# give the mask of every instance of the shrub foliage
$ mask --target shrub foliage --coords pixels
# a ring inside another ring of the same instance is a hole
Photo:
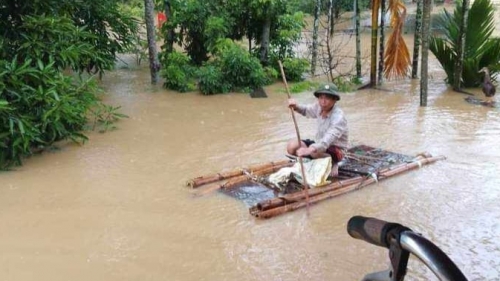
[[[481,68],[486,66],[490,68],[492,76],[495,77],[500,70],[499,64],[500,58],[500,39],[492,36],[495,27],[494,12],[494,8],[489,0],[475,0],[472,5],[469,12],[467,27],[465,47],[465,52],[463,64],[462,81],[464,87],[478,87],[482,81],[481,76],[478,72]],[[437,26],[444,31],[444,36],[431,36],[429,48],[439,61],[447,75],[446,83],[454,85],[454,67],[457,60],[459,33],[459,25],[461,21],[461,6],[459,2],[453,14],[444,10],[438,19]]]
[[[84,79],[84,72],[102,74],[113,67],[116,54],[126,48],[136,27],[134,21],[125,15],[120,15],[116,6],[116,1],[106,0],[73,1],[67,0],[30,1],[8,0],[0,3],[0,29],[3,35],[0,39],[0,169],[7,169],[13,165],[19,165],[24,157],[57,141],[67,139],[82,143],[87,139],[83,132],[91,117],[106,126],[111,125],[102,121],[123,117],[114,107],[107,107],[98,100],[99,89],[93,76]],[[72,70],[79,75],[67,75]]]

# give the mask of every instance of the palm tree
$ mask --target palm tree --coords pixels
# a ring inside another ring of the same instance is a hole
[[[380,0],[372,0],[372,11],[371,28],[372,26],[371,35],[371,52],[370,75],[370,82],[369,86],[375,87],[376,83],[377,57],[376,58],[377,52],[378,29],[378,11],[380,7]]]
[[[414,44],[413,57],[412,68],[412,72],[411,76],[413,80],[417,78],[418,68],[418,61],[420,49],[421,40],[421,36],[422,14],[422,0],[417,0],[416,16],[415,23]]]
[[[311,74],[314,76],[316,69],[317,60],[318,54],[318,40],[319,26],[321,7],[321,0],[316,0],[315,3],[314,15],[313,28],[312,49],[311,70]]]
[[[359,0],[354,0],[355,21],[355,25],[356,43],[356,77],[360,79],[361,77],[361,46],[360,25],[360,15]]]
[[[381,12],[380,25],[380,32],[379,57],[378,78],[378,83],[379,85],[383,83],[383,79],[384,63],[385,41],[385,22],[386,4],[386,0],[381,0],[380,7]]]
[[[457,49],[457,59],[455,62],[455,67],[453,89],[456,91],[460,91],[461,87],[461,82],[463,67],[464,54],[465,50],[465,45],[467,26],[467,21],[469,10],[469,0],[463,0],[461,12],[461,18],[459,28],[458,40]]]
[[[470,9],[467,21],[467,27],[465,39],[463,66],[461,74],[463,87],[477,87],[481,84],[482,76],[478,72],[481,68],[486,66],[491,70],[491,74],[494,79],[500,70],[500,38],[493,38],[491,37],[495,28],[494,8],[489,0],[475,0]],[[449,85],[454,85],[455,81],[455,62],[459,59],[458,55],[459,41],[459,28],[462,18],[462,6],[458,4],[453,14],[445,11],[437,18],[436,27],[444,31],[443,37],[435,36],[431,36],[429,48],[438,60],[445,71],[447,76],[446,81]]]
[[[423,13],[422,24],[422,44],[421,67],[420,94],[420,106],[427,106],[427,101],[428,79],[428,56],[429,46],[430,24],[431,20],[430,19],[430,13],[432,2],[432,0],[423,0],[423,8],[422,15]]]

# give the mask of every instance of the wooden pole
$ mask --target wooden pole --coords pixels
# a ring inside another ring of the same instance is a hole
[[[309,208],[307,202],[309,201],[309,197],[308,193],[309,187],[305,174],[302,158],[303,157],[298,157],[298,160],[300,165],[302,177],[303,181],[305,198],[306,198],[307,213],[309,213]],[[294,123],[297,139],[297,143],[300,148],[301,143],[301,139],[298,127],[295,116],[293,108],[289,108],[291,113],[292,118]],[[278,62],[280,69],[283,81],[284,82],[288,98],[289,100],[291,97],[284,70],[282,64],[280,60],[278,60]]]

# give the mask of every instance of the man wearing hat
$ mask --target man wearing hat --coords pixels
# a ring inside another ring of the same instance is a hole
[[[317,98],[317,102],[307,105],[300,105],[293,99],[289,99],[288,103],[290,108],[304,116],[317,119],[318,128],[315,136],[315,140],[305,139],[299,145],[296,140],[288,141],[287,150],[289,154],[303,157],[305,156],[313,158],[332,157],[333,163],[331,176],[338,176],[338,164],[343,158],[348,147],[348,132],[347,121],[344,116],[343,112],[336,103],[340,100],[340,96],[337,87],[333,84],[322,85],[313,95]]]

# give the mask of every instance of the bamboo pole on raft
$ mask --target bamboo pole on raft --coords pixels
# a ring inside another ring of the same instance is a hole
[[[297,192],[285,195],[280,197],[274,198],[257,203],[255,207],[258,211],[262,211],[273,208],[296,202],[305,199],[302,193]],[[321,187],[316,188],[309,191],[309,195],[313,196],[338,189],[347,185],[358,183],[366,179],[365,176],[360,176],[351,178],[344,180],[340,180]],[[403,163],[393,167],[389,167],[376,172],[377,177],[383,177],[388,172],[397,169],[401,167],[406,167],[408,163]],[[424,157],[419,155],[414,158],[413,161],[419,161]]]
[[[279,165],[271,166],[267,168],[255,171],[248,175],[244,175],[236,177],[231,178],[227,181],[223,183],[219,184],[215,184],[204,189],[197,193],[196,195],[201,196],[205,195],[220,189],[229,189],[237,186],[238,185],[252,180],[252,177],[264,176],[275,172],[284,167],[288,167],[293,165],[295,163],[289,162]]]
[[[263,211],[274,208],[304,200],[304,194],[301,192],[297,192],[289,194],[283,196],[270,199],[257,203],[255,207],[257,211]],[[322,193],[328,192],[337,189],[350,185],[361,182],[364,178],[364,176],[359,176],[344,180],[340,180],[330,184],[312,189],[309,192],[309,196],[312,197]]]
[[[309,199],[310,201],[306,202],[302,200],[289,204],[280,206],[262,211],[260,211],[255,208],[250,209],[251,214],[258,218],[266,219],[269,218],[304,207],[311,203],[315,203],[323,200],[341,195],[358,189],[376,182],[376,178],[369,178],[362,182],[349,185],[313,196]],[[393,168],[389,168],[379,174],[379,179],[387,178],[422,166],[428,164],[445,159],[444,155],[435,157],[421,158],[410,163],[406,163]]]
[[[309,200],[309,193],[308,195],[309,186],[306,178],[303,164],[302,157],[298,156],[298,161],[300,165],[303,183],[304,187],[303,191],[305,195],[306,201],[307,213],[309,213],[309,208],[308,204]],[[300,148],[301,143],[301,139],[299,131],[293,108],[289,108],[295,128],[297,139],[297,144]],[[291,97],[283,66],[280,60],[278,60],[278,62],[280,69],[283,81],[285,85],[286,90],[288,99],[292,98]]]
[[[269,168],[270,167],[278,166],[282,167],[286,164],[291,163],[290,160],[280,160],[282,161],[271,162],[253,165],[246,168],[241,168],[225,172],[200,176],[190,180],[185,184],[189,187],[194,188],[211,183],[235,177],[244,175],[246,171],[250,173],[254,173],[257,171]]]

